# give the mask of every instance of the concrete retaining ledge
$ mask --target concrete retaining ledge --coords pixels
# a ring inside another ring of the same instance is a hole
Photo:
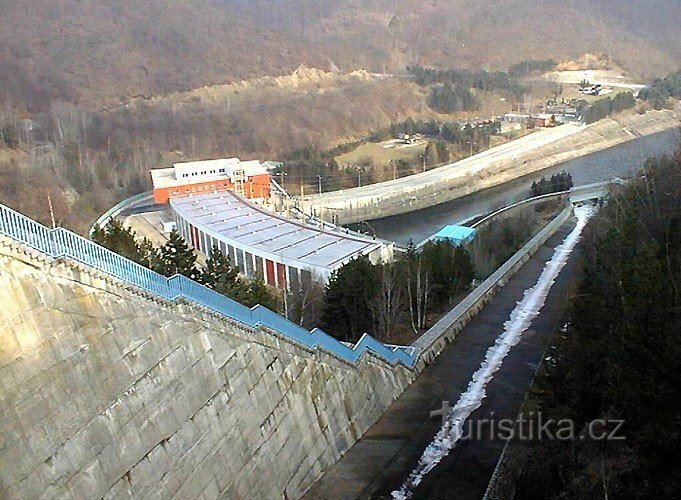
[[[90,238],[94,232],[95,226],[102,228],[108,223],[110,219],[115,218],[128,208],[145,201],[149,201],[153,200],[153,191],[146,191],[123,200],[112,207],[94,222],[89,232]]]
[[[498,217],[503,216],[503,219],[513,216],[517,211],[537,205],[555,198],[559,201],[563,201],[563,196],[569,196],[570,191],[562,191],[542,195],[526,199],[502,208],[491,213],[475,223],[471,225],[472,228],[479,229],[487,225],[494,220],[499,220]]]
[[[445,347],[492,298],[496,293],[532,256],[573,214],[573,208],[570,204],[555,218],[540,230],[535,236],[472,292],[411,345],[420,356],[414,369],[419,373],[439,355]]]

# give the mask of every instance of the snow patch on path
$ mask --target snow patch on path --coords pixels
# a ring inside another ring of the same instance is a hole
[[[536,284],[525,292],[523,298],[511,313],[509,319],[504,324],[504,331],[487,351],[480,368],[474,373],[466,391],[462,394],[454,407],[450,410],[447,421],[424,451],[417,466],[410,474],[399,490],[392,491],[392,499],[399,500],[411,498],[414,490],[428,473],[443,459],[448,455],[462,435],[465,421],[482,403],[486,395],[486,386],[499,368],[512,347],[519,342],[523,334],[529,327],[532,321],[539,313],[553,284],[579,240],[584,227],[595,211],[592,207],[575,207],[574,211],[578,224],[555,250],[551,259],[545,266]]]

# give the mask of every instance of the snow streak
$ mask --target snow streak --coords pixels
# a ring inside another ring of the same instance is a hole
[[[593,207],[576,207],[574,211],[578,221],[576,226],[561,244],[555,250],[551,259],[545,266],[536,284],[525,292],[523,298],[511,313],[509,319],[504,324],[504,331],[487,351],[480,368],[474,373],[466,391],[462,394],[454,407],[450,410],[447,421],[424,451],[417,466],[410,474],[399,490],[392,491],[392,498],[398,500],[411,498],[414,490],[428,473],[443,459],[448,455],[462,435],[465,421],[481,404],[486,395],[486,386],[500,367],[505,357],[513,346],[517,344],[543,306],[549,291],[580,238],[583,229],[594,212]]]

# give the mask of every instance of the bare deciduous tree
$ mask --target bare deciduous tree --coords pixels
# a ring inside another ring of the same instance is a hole
[[[429,298],[430,285],[428,273],[423,264],[421,254],[415,257],[414,261],[409,263],[407,271],[407,288],[411,323],[414,333],[418,333],[420,329],[424,328],[426,323],[426,316]]]
[[[400,321],[405,303],[404,287],[402,285],[397,267],[395,264],[383,264],[381,267],[381,282],[378,292],[371,302],[370,306],[376,325],[376,334],[382,341],[390,340],[394,335],[396,327]]]

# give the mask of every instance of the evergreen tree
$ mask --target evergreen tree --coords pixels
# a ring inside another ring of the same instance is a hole
[[[411,169],[411,165],[405,159],[401,158],[396,161],[396,168],[397,172],[401,175],[405,175],[409,173]]]
[[[154,270],[168,277],[178,274],[194,279],[199,275],[195,267],[196,259],[196,255],[179,233],[175,229],[170,234],[169,239],[161,248],[155,257],[153,266]]]
[[[435,165],[439,163],[438,153],[436,145],[434,142],[430,141],[427,145],[424,152],[425,156],[426,164],[430,166]]]
[[[432,301],[434,306],[441,306],[447,304],[470,285],[474,275],[474,269],[471,257],[465,249],[448,241],[439,241],[434,243],[429,243],[424,246],[422,253],[426,268],[429,274],[432,291]]]
[[[125,228],[119,220],[114,219],[110,219],[106,226],[103,228],[96,226],[93,231],[92,240],[110,250],[138,263],[145,265],[143,252],[136,241],[136,236],[134,232],[131,228]]]
[[[238,276],[238,271],[231,263],[230,259],[223,254],[217,246],[213,246],[210,251],[208,259],[205,266],[199,276],[199,281],[206,286],[218,292],[231,298],[236,298],[239,293],[239,288],[244,286]]]
[[[370,307],[370,302],[379,289],[379,280],[375,268],[365,256],[351,261],[332,274],[326,288],[326,295],[323,310],[323,320],[324,328],[327,332],[340,340],[349,341],[356,341],[366,332],[372,331],[372,313]]]
[[[414,121],[410,116],[403,124],[403,133],[407,134],[408,135],[413,135],[416,131],[416,125]]]
[[[450,158],[449,151],[445,142],[441,140],[439,140],[435,143],[437,152],[438,160],[439,163],[444,163],[448,162]]]
[[[142,242],[138,244],[138,248],[140,253],[140,261],[139,263],[146,267],[151,268],[156,257],[157,251],[153,244],[150,240],[145,237]]]
[[[262,279],[263,278],[258,278],[245,284],[241,283],[238,289],[235,299],[241,303],[249,307],[252,307],[259,304],[271,310],[275,311],[279,311],[279,302],[277,296],[270,290]]]

